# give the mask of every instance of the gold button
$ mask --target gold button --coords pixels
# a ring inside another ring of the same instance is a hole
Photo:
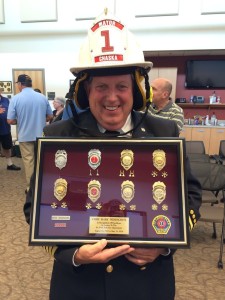
[[[196,217],[194,213],[192,216],[193,219]]]
[[[113,271],[113,266],[112,265],[108,265],[106,268],[106,270],[109,274],[110,273]]]
[[[194,211],[192,210],[190,210],[190,214],[194,214]]]
[[[146,269],[146,266],[143,266],[141,267],[140,268],[141,271]]]

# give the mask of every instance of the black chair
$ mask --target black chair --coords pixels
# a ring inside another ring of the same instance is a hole
[[[209,162],[210,161],[210,157],[209,155],[205,153],[205,149],[204,142],[202,141],[186,141],[186,153],[189,158],[190,161],[195,161],[199,162],[200,161],[205,162]]]
[[[209,162],[197,161],[190,161],[191,169],[194,176],[198,179],[201,184],[203,190],[210,191],[217,197],[220,192],[225,200],[225,166],[220,164],[213,164]],[[215,223],[222,223],[222,228],[220,244],[220,251],[218,263],[218,268],[223,268],[222,255],[223,257],[223,245],[225,241],[224,238],[224,231],[225,209],[225,204],[219,206],[214,204],[219,203],[214,199],[210,206],[203,203],[200,209],[201,216],[200,221],[209,222],[213,222],[213,238],[216,238],[216,228]]]

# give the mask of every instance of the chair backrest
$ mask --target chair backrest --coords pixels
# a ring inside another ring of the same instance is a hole
[[[214,191],[220,191],[225,189],[225,179],[224,181],[225,175],[225,166],[220,164],[214,164],[209,162],[195,161],[190,161],[191,169],[191,170],[193,174],[199,181],[201,185],[203,190]]]
[[[219,155],[221,158],[225,158],[225,140],[221,140],[220,143],[219,151]]]
[[[204,142],[202,141],[186,141],[186,153],[189,154],[205,154],[205,149]]]

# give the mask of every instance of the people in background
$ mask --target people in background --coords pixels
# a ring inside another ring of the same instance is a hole
[[[156,117],[173,120],[176,122],[179,129],[179,131],[181,131],[183,127],[184,123],[184,116],[182,108],[180,107],[175,103],[174,103],[170,97],[172,90],[172,84],[168,79],[164,78],[157,78],[151,82],[152,92],[153,90],[153,96],[152,103],[149,108],[149,114],[153,115]]]
[[[72,99],[73,99],[73,92],[72,95],[69,93],[67,93],[66,96],[67,100],[66,101],[65,107],[63,111],[62,120],[66,120],[84,111],[85,110],[80,109],[75,103]]]
[[[53,108],[54,106],[53,114],[53,118],[50,122],[50,123],[58,121],[62,119],[64,107],[66,102],[66,99],[62,97],[56,97],[53,101]]]
[[[85,111],[78,114],[76,118],[53,123],[44,128],[45,137],[68,137],[88,139],[95,137],[107,137],[107,131],[117,131],[114,136],[124,137],[128,140],[135,138],[147,139],[157,137],[177,137],[179,133],[176,123],[170,120],[152,117],[148,112],[150,88],[148,74],[153,63],[144,60],[144,55],[133,36],[121,22],[116,17],[106,11],[96,19],[91,30],[89,30],[88,40],[83,46],[76,66],[70,69],[76,78],[74,87],[76,104]],[[45,246],[46,250],[54,256],[54,263],[51,280],[50,295],[50,300],[69,300],[80,299],[105,300],[109,299],[118,300],[173,300],[175,296],[175,285],[173,261],[173,251],[165,247],[144,248],[141,244],[134,247],[127,243],[110,246],[106,239],[100,239],[95,243],[78,244]],[[188,199],[190,212],[189,225],[192,230],[199,217],[199,209],[201,202],[201,188],[199,182],[191,175],[189,163],[187,159],[186,175],[188,190]],[[31,203],[33,203],[34,177],[32,177],[32,183],[24,207],[24,211],[28,224],[30,221]],[[71,166],[68,162],[63,173],[63,179],[71,178],[71,170],[76,167],[74,162]],[[140,205],[139,201],[144,199],[133,199],[134,204]],[[105,177],[97,178],[104,184]],[[146,88],[141,88],[143,80]],[[109,184],[115,184],[107,179]],[[109,200],[111,195],[109,190],[108,194]],[[86,211],[88,206],[83,206]],[[158,211],[159,216],[163,211]],[[70,210],[66,210],[67,216]],[[87,203],[92,201],[87,199]],[[109,207],[105,210],[109,212]]]
[[[29,189],[31,176],[34,170],[34,150],[35,142],[37,137],[41,137],[43,132],[43,128],[46,124],[46,121],[52,120],[53,116],[52,110],[47,99],[43,94],[35,92],[32,87],[32,80],[27,74],[22,74],[18,76],[17,84],[20,92],[14,96],[10,102],[8,112],[7,118],[9,124],[17,124],[18,132],[18,138],[20,150],[25,169],[26,179],[27,184],[26,191]]]
[[[5,155],[7,166],[7,170],[17,171],[21,170],[21,168],[12,163],[11,154],[12,156],[11,150],[13,146],[12,139],[11,131],[11,127],[7,122],[7,115],[9,104],[9,100],[7,97],[3,97],[1,93],[5,90],[1,88],[0,89],[0,143],[2,147],[2,153],[4,157]]]

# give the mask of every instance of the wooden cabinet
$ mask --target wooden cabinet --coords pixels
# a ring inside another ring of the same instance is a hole
[[[183,127],[181,131],[179,136],[185,138],[186,141],[191,141],[192,137],[192,128],[190,127]]]
[[[204,142],[206,154],[212,155],[215,154],[219,154],[220,139],[221,140],[225,140],[225,129],[224,127],[218,128],[220,127],[213,128],[200,126],[192,127],[184,126],[180,134],[180,137],[184,137],[187,141],[202,141]]]
[[[202,141],[204,142],[206,154],[209,154],[210,135],[210,132],[211,128],[198,127],[194,127],[193,129],[192,127],[192,140],[195,141]]]
[[[209,154],[211,155],[215,154],[219,154],[220,139],[221,140],[225,140],[225,128],[211,128],[210,131],[211,131],[210,138]]]

